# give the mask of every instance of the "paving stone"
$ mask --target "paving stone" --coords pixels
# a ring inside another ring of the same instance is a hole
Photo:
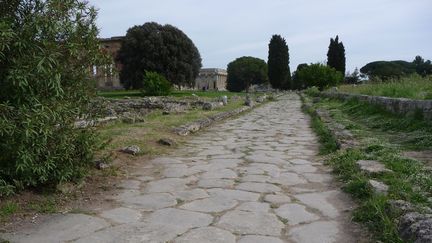
[[[386,195],[388,192],[389,186],[385,184],[382,182],[375,180],[371,179],[370,178],[369,183],[375,192],[380,193]]]
[[[270,206],[268,203],[256,202],[247,202],[243,203],[235,209],[237,210],[255,212],[268,212],[270,208]]]
[[[175,243],[194,243],[192,242],[201,243],[234,243],[236,242],[236,238],[233,234],[228,231],[220,229],[213,227],[204,227],[206,228],[202,228],[194,229],[188,232],[174,240]]]
[[[201,199],[209,197],[208,193],[205,190],[201,189],[192,189],[190,190],[175,192],[172,193],[176,199],[179,199],[185,201],[190,201],[198,199]]]
[[[289,225],[295,225],[309,222],[318,220],[320,217],[314,213],[308,212],[305,206],[297,204],[285,204],[274,210],[275,212],[278,216],[287,220]]]
[[[224,169],[215,171],[210,171],[203,173],[200,177],[200,178],[205,179],[233,179],[237,178],[237,174],[233,171],[229,169]]]
[[[290,186],[300,184],[304,184],[308,182],[303,178],[299,176],[299,175],[295,173],[286,172],[281,174],[278,177],[274,177],[268,182],[280,184],[284,186]]]
[[[110,220],[116,223],[134,223],[139,221],[141,217],[141,213],[139,211],[127,208],[121,207],[113,209],[104,211],[99,215],[102,217]]]
[[[276,195],[269,194],[264,197],[264,201],[275,204],[280,204],[287,203],[291,202],[291,198],[288,196],[280,194],[276,194]]]
[[[247,175],[243,177],[242,176],[241,181],[246,182],[259,182],[264,183],[269,181],[271,177],[264,175]]]
[[[235,189],[249,191],[254,192],[265,193],[269,193],[281,191],[281,190],[279,187],[272,184],[266,183],[247,182],[241,183],[235,187],[237,188]]]
[[[126,205],[136,208],[138,208],[143,211],[155,211],[153,210],[169,207],[174,206],[178,203],[177,202],[175,197],[168,193],[150,193],[152,194],[147,194],[129,197],[123,197],[120,201]]]
[[[154,178],[150,176],[140,176],[135,179],[139,180],[143,182],[146,182],[154,180]]]
[[[118,185],[119,188],[130,189],[140,189],[141,181],[137,180],[126,180],[122,182]]]
[[[130,237],[130,241],[143,242],[164,242],[169,241],[193,228],[206,227],[213,221],[213,217],[207,214],[182,210],[171,208],[167,208],[156,211],[146,218],[138,233]]]
[[[186,165],[181,165],[181,167],[170,167],[166,168],[163,172],[163,176],[170,178],[181,178],[187,176],[193,175],[198,173],[202,171],[201,170],[188,168]]]
[[[273,237],[268,236],[252,235],[248,235],[241,237],[238,243],[285,243],[281,239]]]
[[[217,198],[217,197],[241,201],[256,201],[260,198],[260,194],[256,193],[238,190],[225,189],[215,188],[216,189],[211,189],[207,190],[209,194],[213,197]]]
[[[89,235],[94,232],[110,226],[105,220],[92,216],[80,214],[67,214],[65,215],[55,215],[47,221],[30,230],[27,229],[22,232],[18,231],[13,234],[1,235],[1,237],[11,242],[34,243],[57,242],[63,242],[68,241]]]
[[[198,182],[198,187],[205,188],[229,188],[233,186],[234,185],[234,181],[229,179],[200,179]]]
[[[332,179],[331,175],[327,174],[317,173],[304,173],[302,174],[308,181],[318,183],[328,183],[332,181]]]
[[[253,234],[273,236],[280,236],[281,232],[285,225],[273,214],[260,212],[248,212],[235,210],[226,213],[222,216],[217,224],[220,227],[230,231],[237,234]]]
[[[391,172],[391,170],[385,168],[385,165],[377,161],[371,160],[360,160],[355,163],[360,167],[360,169],[368,173],[374,174],[378,173],[382,173]]]
[[[296,198],[304,204],[311,208],[319,210],[322,214],[326,216],[331,218],[335,218],[339,216],[341,211],[350,208],[347,204],[347,196],[338,191],[328,191],[324,192],[309,193],[294,195],[295,199]]]
[[[309,165],[313,163],[307,160],[301,159],[292,159],[288,161],[291,163],[297,165],[305,165],[309,164]]]
[[[183,191],[186,189],[186,185],[189,181],[190,180],[175,178],[165,178],[167,179],[163,179],[149,182],[146,188],[146,192],[150,193],[159,192],[170,192]]]
[[[228,210],[237,206],[238,202],[234,200],[224,198],[216,197],[209,197],[211,198],[207,198],[193,201],[189,203],[182,205],[180,208],[192,211],[211,213],[216,213]]]
[[[315,222],[308,224],[303,225],[290,229],[288,236],[295,242],[304,243],[302,242],[315,243],[320,243],[345,242],[338,239],[338,235],[339,231],[337,222],[332,221],[318,221],[320,222]]]
[[[303,173],[310,172],[308,173],[316,172],[317,170],[317,168],[313,166],[308,164],[303,164],[305,165],[296,165],[288,167],[286,168],[289,170],[298,173],[302,174]]]

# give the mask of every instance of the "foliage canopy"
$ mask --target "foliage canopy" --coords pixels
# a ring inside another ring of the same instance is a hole
[[[95,22],[97,12],[86,3],[76,0],[13,0],[1,3],[0,12],[0,161],[0,195],[11,193],[14,189],[43,184],[52,184],[73,179],[82,175],[86,166],[91,162],[94,134],[89,130],[73,128],[76,118],[86,116],[89,98],[93,90],[94,84],[89,78],[89,67],[99,62],[100,52],[97,36],[98,32]]]
[[[346,70],[346,63],[345,50],[344,46],[342,42],[339,42],[339,38],[337,35],[335,39],[331,38],[330,40],[330,44],[328,49],[327,58],[327,65],[334,68],[335,69],[340,72],[344,75]]]
[[[227,81],[227,89],[232,92],[240,92],[244,90],[248,90],[249,86],[255,84],[262,84],[268,82],[267,69],[267,65],[265,61],[261,59],[253,57],[246,56],[244,57],[240,57],[228,64],[228,68],[227,70],[228,74]]]
[[[118,58],[123,66],[120,76],[122,84],[128,89],[138,89],[142,88],[145,71],[153,71],[161,74],[170,81],[173,85],[183,85],[192,87],[202,65],[199,51],[189,37],[179,29],[171,25],[161,25],[154,22],[150,22],[139,26],[135,26],[129,29],[124,40],[118,54]]]
[[[303,66],[301,69],[296,71],[296,77],[300,83],[304,84],[308,87],[316,86],[321,90],[339,84],[343,80],[343,76],[341,72],[335,70],[335,69],[317,62],[316,64],[311,64],[307,66]]]
[[[279,35],[273,35],[271,39],[269,44],[268,63],[268,75],[269,81],[273,88],[280,89],[290,89],[291,75],[289,65],[289,51],[288,46],[284,38]]]

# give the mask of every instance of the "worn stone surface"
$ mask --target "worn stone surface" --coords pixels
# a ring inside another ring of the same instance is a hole
[[[253,235],[249,235],[241,237],[238,243],[282,243],[285,242],[280,239],[275,237],[266,236],[254,235]]]
[[[314,213],[308,212],[306,206],[301,205],[297,204],[285,204],[276,209],[275,212],[278,216],[287,220],[289,225],[295,225],[304,223],[318,220],[320,217]]]
[[[375,173],[381,173],[390,172],[392,171],[386,168],[385,169],[385,165],[377,161],[371,160],[360,160],[356,162],[360,169],[368,173],[374,174]]]
[[[432,242],[432,214],[421,214],[416,212],[412,212],[406,214],[401,217],[399,225],[399,230],[401,238],[406,241],[410,241],[418,243],[428,242]]]
[[[236,242],[235,237],[233,234],[228,231],[220,229],[213,227],[207,227],[205,228],[200,228],[192,230],[189,232],[174,240],[174,242],[179,243],[189,243],[193,242],[206,243],[234,243]]]
[[[236,211],[238,210],[228,212],[222,216],[217,225],[218,226],[237,234],[256,234],[261,235],[280,236],[282,230],[284,226],[282,222],[273,214],[260,212],[254,212]]]
[[[262,105],[246,115],[220,123],[193,137],[171,154],[148,161],[137,157],[137,163],[127,180],[117,185],[115,193],[106,196],[116,208],[99,209],[94,216],[82,215],[60,215],[42,224],[12,233],[0,234],[0,238],[16,242],[61,242],[65,241],[88,242],[216,242],[278,243],[283,242],[361,242],[366,239],[352,223],[350,214],[351,202],[332,182],[329,171],[316,156],[319,146],[317,138],[309,126],[309,118],[301,112],[301,102],[296,94],[288,94],[277,101]],[[227,113],[184,126],[187,132],[195,131],[225,117]]]
[[[116,223],[121,223],[119,224],[126,223],[134,223],[139,221],[141,217],[141,213],[139,211],[127,208],[122,207],[109,210],[104,211],[99,215],[102,217],[110,220]]]
[[[0,238],[4,238],[13,242],[33,243],[56,242],[63,242],[68,241],[82,237],[84,237],[96,231],[109,226],[108,222],[102,219],[96,217],[80,214],[69,214],[65,215],[56,215],[45,222],[39,225],[35,228],[14,234],[0,235]]]
[[[121,152],[129,154],[134,155],[138,154],[140,152],[140,148],[136,145],[130,145],[132,146],[128,146],[121,149]]]
[[[389,186],[385,184],[382,182],[375,180],[371,179],[368,181],[371,186],[376,193],[387,194],[388,192]]]
[[[352,241],[345,241],[338,236],[339,231],[338,224],[333,221],[319,221],[308,224],[299,226],[290,230],[288,235],[294,242],[321,243],[326,242],[324,243],[348,242]]]

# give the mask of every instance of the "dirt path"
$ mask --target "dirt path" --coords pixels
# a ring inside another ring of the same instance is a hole
[[[170,157],[158,158],[135,169],[129,180],[123,182],[116,195],[112,199],[116,207],[97,211],[96,215],[88,214],[75,214],[57,215],[38,226],[11,234],[4,234],[0,236],[13,242],[62,242],[66,241],[81,242],[234,242],[254,243],[293,242],[361,242],[360,230],[349,220],[352,204],[347,196],[340,191],[333,181],[328,169],[315,159],[318,149],[317,139],[309,126],[309,118],[300,111],[301,103],[297,95],[291,94],[257,109],[247,115],[215,126],[195,137],[185,146]]]

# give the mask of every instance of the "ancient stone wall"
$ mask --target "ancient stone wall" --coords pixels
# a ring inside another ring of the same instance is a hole
[[[366,95],[356,94],[337,92],[322,92],[321,95],[325,97],[338,99],[343,100],[357,99],[360,101],[375,105],[382,107],[388,111],[397,114],[408,116],[422,116],[428,120],[432,120],[432,100],[414,100],[403,98],[395,98],[376,96],[370,96]]]

